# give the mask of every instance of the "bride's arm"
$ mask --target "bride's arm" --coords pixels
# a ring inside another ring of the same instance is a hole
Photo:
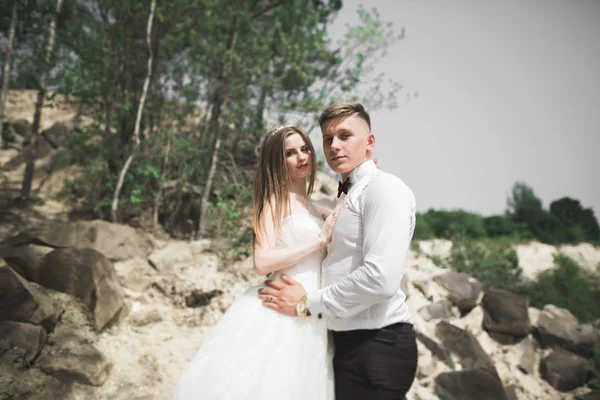
[[[264,276],[276,271],[281,270],[294,265],[307,256],[323,248],[327,242],[323,240],[321,235],[316,235],[315,238],[304,243],[293,246],[282,248],[276,248],[277,233],[273,222],[271,208],[267,206],[263,215],[264,221],[264,230],[260,233],[261,241],[254,246],[254,267],[257,274]]]

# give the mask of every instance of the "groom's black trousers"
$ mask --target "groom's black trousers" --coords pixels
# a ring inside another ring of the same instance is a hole
[[[418,359],[416,336],[412,324],[404,323],[397,323],[381,329],[373,330],[358,330],[338,332],[333,331],[333,337],[335,349],[334,363],[336,400],[401,400],[409,390],[415,377]]]

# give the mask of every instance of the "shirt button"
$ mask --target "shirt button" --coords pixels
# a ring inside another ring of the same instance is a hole
[[[318,316],[318,319],[322,319],[322,313],[320,313],[316,316]]]

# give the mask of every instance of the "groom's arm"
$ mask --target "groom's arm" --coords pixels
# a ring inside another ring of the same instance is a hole
[[[365,191],[362,207],[363,241],[363,264],[345,278],[335,284],[307,293],[307,304],[311,314],[317,316],[321,314],[328,318],[345,318],[358,313],[377,303],[393,297],[398,290],[404,271],[404,265],[415,225],[415,201],[413,193],[398,178],[388,175],[372,183]]]

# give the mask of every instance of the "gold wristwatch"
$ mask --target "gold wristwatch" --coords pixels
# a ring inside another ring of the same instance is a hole
[[[305,294],[299,301],[296,305],[296,311],[298,316],[303,317],[307,316],[308,314],[307,300],[307,296]]]

